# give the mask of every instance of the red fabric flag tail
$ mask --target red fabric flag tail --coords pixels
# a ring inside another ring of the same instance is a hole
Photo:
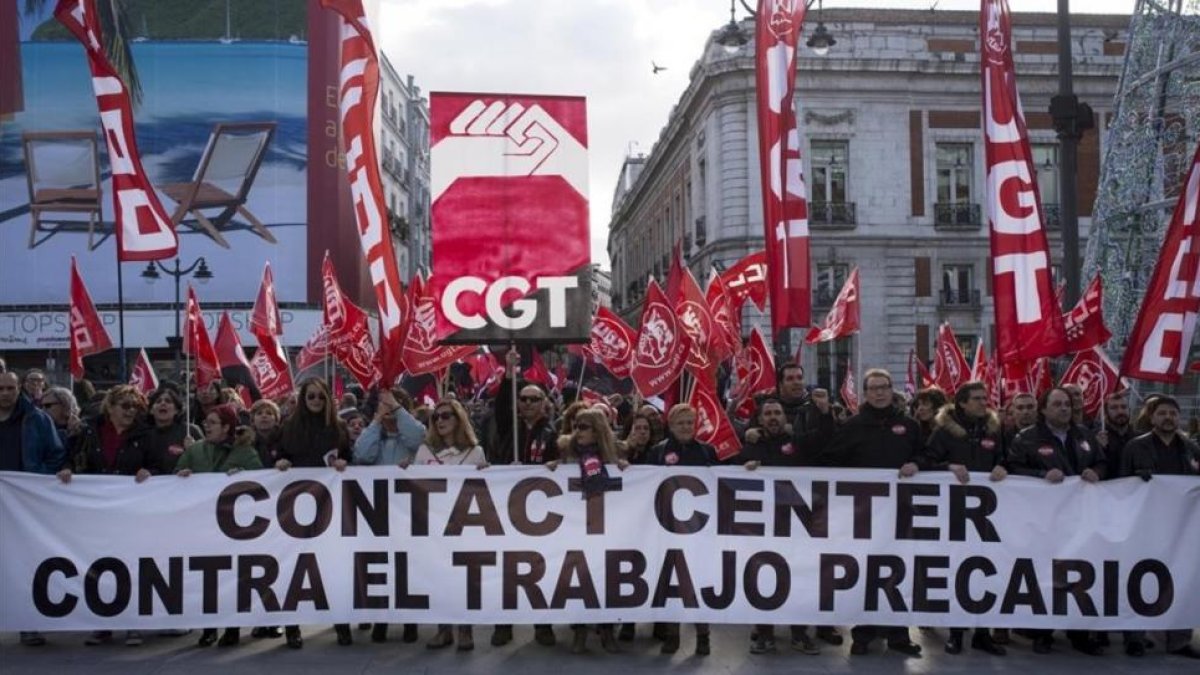
[[[1090,283],[1074,308],[1064,318],[1069,352],[1077,352],[1106,344],[1112,335],[1104,323],[1102,308],[1103,304],[1103,289],[1101,276],[1097,274]]]
[[[810,344],[829,341],[853,335],[860,329],[859,272],[856,266],[848,276],[821,328],[813,327],[808,333],[806,339]]]
[[[725,288],[720,276],[714,268],[711,272],[705,294],[705,300],[713,326],[712,330],[713,336],[710,341],[709,356],[713,363],[719,363],[729,358],[741,348],[740,309],[735,310],[732,299]]]
[[[711,378],[715,376],[716,364],[710,355],[714,349],[714,322],[707,303],[694,277],[687,268],[680,270],[677,293],[672,300],[680,326],[687,337],[689,346],[685,368],[696,378]]]
[[[228,311],[224,311],[219,322],[215,349],[221,369],[222,376],[225,382],[231,385],[243,387],[250,395],[253,401],[262,397],[253,377],[253,370],[249,361],[245,355],[238,335],[232,324]]]
[[[859,407],[859,399],[852,367],[848,367],[840,390],[840,395],[844,404],[852,414],[857,414]]]
[[[213,344],[209,336],[194,288],[189,285],[188,289],[186,313],[186,327],[184,345],[184,352],[192,357],[195,380],[198,388],[203,388],[221,379],[221,366]]]
[[[760,311],[765,310],[768,296],[767,282],[768,268],[766,251],[759,251],[745,257],[720,275],[723,284],[729,293],[734,311],[739,314],[746,300],[750,300]]]
[[[774,390],[777,385],[775,367],[771,350],[767,348],[765,341],[757,328],[752,328],[750,337],[745,348],[739,351],[734,360],[734,372],[736,383],[729,396],[735,401],[750,400],[757,394]]]
[[[916,353],[915,348],[910,348],[906,370],[905,392],[910,398],[916,393],[917,387],[917,377],[915,373],[915,369]]]
[[[678,378],[685,364],[688,352],[688,340],[668,300],[656,282],[652,279],[648,282],[631,376],[640,393],[646,398],[662,393]]]
[[[1064,373],[1060,385],[1077,384],[1083,393],[1085,415],[1091,419],[1097,418],[1105,401],[1110,395],[1128,388],[1128,383],[1120,377],[1118,370],[1100,347],[1093,347],[1076,355]]]
[[[617,378],[629,377],[634,361],[634,353],[638,340],[637,332],[632,329],[617,315],[606,307],[601,306],[594,317],[590,335],[590,342],[586,349]]]
[[[697,380],[686,402],[697,410],[696,429],[696,438],[715,447],[719,459],[724,460],[739,453],[741,449],[741,444],[733,427],[715,391],[715,383],[709,380]]]
[[[250,330],[255,336],[264,335],[279,336],[283,334],[282,322],[276,298],[271,267],[268,261],[264,267],[263,275],[258,293],[251,313]]]
[[[83,379],[85,374],[83,358],[112,348],[111,340],[95,307],[77,267],[75,257],[72,255],[69,288],[70,303],[69,310],[70,372],[75,379]]]
[[[546,366],[542,356],[536,347],[531,348],[530,365],[523,371],[522,375],[527,382],[539,384],[548,391],[554,390],[552,374]]]
[[[144,348],[141,348],[130,374],[129,384],[133,386],[144,395],[148,396],[156,390],[159,385],[159,381],[148,356]]]

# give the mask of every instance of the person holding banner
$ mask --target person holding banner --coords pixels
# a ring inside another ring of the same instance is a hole
[[[721,464],[716,449],[711,445],[701,442],[695,438],[697,417],[696,409],[687,403],[680,403],[671,407],[667,416],[667,437],[651,450],[648,464],[663,466],[715,466]],[[666,623],[664,627],[664,638],[660,653],[667,655],[676,653],[680,646],[680,623]],[[696,639],[695,655],[706,656],[711,653],[710,627],[708,623],[695,623]]]
[[[162,386],[151,394],[149,400],[151,424],[147,432],[146,447],[148,465],[152,474],[159,475],[167,475],[175,473],[177,462],[184,452],[186,446],[203,435],[194,425],[189,427],[184,419],[184,410],[183,402],[177,390],[170,386]]]
[[[426,428],[400,404],[392,391],[381,391],[374,418],[353,444],[353,463],[360,465],[388,465],[393,466],[411,463],[426,435]]]
[[[1038,422],[1018,433],[1009,449],[1008,462],[1009,471],[1014,474],[1042,478],[1052,484],[1060,484],[1067,476],[1078,476],[1086,482],[1093,483],[1100,481],[1105,472],[1106,460],[1103,449],[1085,427],[1073,423],[1072,393],[1062,387],[1053,387],[1045,392],[1039,401]],[[1066,633],[1074,649],[1086,654],[1096,656],[1103,654],[1103,648],[1089,631],[1071,630]],[[1053,631],[1048,629],[1029,630],[1033,640],[1033,651],[1039,654],[1049,654],[1053,641]]]
[[[862,381],[864,404],[858,412],[836,431],[825,453],[835,466],[857,468],[899,469],[901,478],[910,476],[919,471],[915,461],[924,444],[918,423],[894,405],[893,384],[890,373],[884,369],[873,368],[866,371]],[[852,627],[850,654],[857,656],[868,654],[871,642],[881,634],[886,638],[888,649],[912,657],[921,656],[921,647],[910,640],[908,627],[859,625]]]
[[[650,417],[639,412],[632,416],[624,430],[625,436],[618,445],[618,454],[632,464],[641,464],[646,463],[652,444],[651,439],[652,427]],[[621,633],[624,634],[624,626]]]
[[[77,443],[82,426],[79,407],[75,397],[71,391],[64,387],[51,387],[44,393],[42,401],[42,409],[51,419],[66,451],[63,461],[72,455],[72,449]]]
[[[251,425],[255,433],[255,448],[264,467],[274,466],[278,458],[278,452],[280,443],[282,414],[279,405],[268,399],[261,399],[253,403],[250,409]]]
[[[978,380],[962,384],[955,393],[953,404],[945,405],[933,419],[933,430],[924,448],[917,456],[916,463],[921,470],[950,470],[961,484],[970,482],[969,472],[989,472],[991,481],[999,481],[1007,477],[1007,472],[1002,463],[1003,457],[1002,431],[999,416],[987,407],[988,397],[986,385]],[[1005,649],[994,642],[987,628],[975,628],[970,646],[996,656],[1005,656]],[[949,655],[962,653],[965,628],[952,628],[944,649]]]
[[[294,467],[299,468],[330,467],[343,472],[351,459],[351,452],[348,433],[345,424],[339,419],[328,385],[322,380],[310,377],[299,385],[297,405],[291,415],[282,425],[279,458],[274,466],[281,471]],[[285,637],[289,648],[298,649],[304,647],[299,625],[285,626]],[[349,624],[335,624],[338,645],[348,646],[354,643]]]
[[[195,473],[223,473],[232,474],[244,470],[251,470],[264,468],[254,447],[254,433],[249,427],[240,426],[237,410],[231,405],[226,404],[215,407],[203,420],[203,441],[193,441],[187,436],[183,442],[188,446],[175,464],[175,475],[185,479]],[[218,642],[217,628],[205,628],[197,644],[201,647],[208,647],[216,643],[222,647],[234,646],[240,642],[240,628],[234,627],[225,629]]]
[[[1128,398],[1126,389],[1105,397],[1104,403],[1103,426],[1108,438],[1108,442],[1105,448],[1105,453],[1109,468],[1106,478],[1111,478],[1125,477],[1122,472],[1124,449],[1131,440],[1137,435],[1132,428]]]
[[[446,399],[437,404],[432,413],[433,423],[415,454],[415,463],[421,465],[474,466],[479,470],[488,466],[484,451],[478,444],[476,436],[465,408],[456,400]],[[427,645],[428,649],[441,649],[455,643],[451,625],[439,623],[437,633]],[[471,651],[474,647],[472,625],[459,625],[457,629],[458,651]],[[385,398],[380,405],[381,411],[388,407],[389,403]],[[409,461],[403,461],[400,466],[406,466]],[[390,403],[396,404],[392,397]]]

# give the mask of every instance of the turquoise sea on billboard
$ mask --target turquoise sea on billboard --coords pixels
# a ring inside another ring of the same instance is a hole
[[[237,215],[221,231],[230,248],[221,247],[188,217],[179,228],[183,264],[203,254],[216,276],[201,292],[201,301],[252,302],[264,261],[271,260],[281,302],[306,300],[306,139],[307,47],[283,42],[140,42],[132,45],[143,89],[143,102],[135,111],[137,141],[144,166],[154,186],[192,181],[216,122],[274,122],[276,129],[250,187],[245,205],[278,241],[270,244]],[[100,141],[104,228],[98,232],[96,250],[88,251],[85,216],[63,215],[61,221],[73,224],[45,226],[29,249],[30,203],[21,134],[27,131],[94,130],[100,140],[98,113],[82,48],[75,42],[25,42],[21,48],[25,111],[0,125],[0,248],[20,252],[19,263],[0,266],[0,304],[65,303],[66,271],[70,255],[77,255],[96,302],[116,301],[112,202],[106,153]],[[142,266],[125,264],[126,302],[172,302],[174,288],[168,283],[149,285],[136,281]],[[177,203],[159,192],[166,211],[170,214]]]

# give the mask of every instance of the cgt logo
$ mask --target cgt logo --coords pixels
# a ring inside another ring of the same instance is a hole
[[[467,330],[479,330],[487,327],[490,323],[507,330],[522,330],[528,328],[537,318],[539,309],[538,300],[526,296],[535,290],[548,290],[549,322],[550,328],[563,328],[567,326],[567,291],[579,287],[578,277],[572,276],[536,277],[532,285],[524,277],[512,276],[501,277],[490,284],[483,278],[471,276],[454,278],[446,286],[441,299],[441,309],[446,319],[459,328]],[[483,300],[484,316],[477,313],[467,313],[461,310],[459,300],[465,296]],[[514,297],[518,298],[505,307],[505,297]]]

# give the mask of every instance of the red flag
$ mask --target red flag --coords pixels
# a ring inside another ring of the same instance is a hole
[[[1032,387],[1032,393],[1040,400],[1041,396],[1051,389],[1054,385],[1051,360],[1046,356],[1037,360],[1030,371],[1030,380]]]
[[[218,324],[217,338],[215,344],[215,349],[221,369],[241,367],[250,370],[249,361],[245,355],[238,335],[232,324],[228,311],[223,311]]]
[[[928,370],[925,363],[921,359],[917,358],[916,361],[917,371],[919,376],[920,388],[924,388],[935,385],[934,379]]]
[[[705,298],[712,319],[713,329],[713,338],[710,343],[710,357],[716,364],[725,360],[741,349],[741,302],[735,309],[733,300],[725,287],[721,277],[716,271],[712,269],[705,294]]]
[[[70,372],[75,379],[83,379],[85,374],[83,358],[112,348],[112,343],[105,329],[101,318],[96,310],[89,293],[78,271],[75,257],[72,255],[71,264],[69,321],[70,333]]]
[[[271,267],[269,262],[266,261],[259,290],[252,310],[250,324],[250,332],[257,336],[262,335],[279,336],[283,334],[282,322],[276,298]]]
[[[374,117],[379,87],[379,62],[372,35],[360,0],[321,0],[321,6],[339,13],[344,23],[341,33],[339,104],[341,115],[341,133],[348,177],[355,203],[355,216],[360,240],[374,287],[383,339],[379,348],[381,381],[389,387],[403,373],[402,351],[409,310],[399,274],[391,237],[388,231],[383,189],[379,173],[380,164],[375,150]],[[360,338],[358,349],[365,347]],[[370,342],[369,331],[364,341]],[[360,372],[354,374],[361,381]]]
[[[1000,405],[1007,405],[1016,395],[1026,393],[1036,395],[1033,380],[1033,375],[1028,364],[1018,361],[1001,362],[998,353],[993,355],[996,360],[995,376],[1000,392]]]
[[[648,282],[641,318],[631,375],[637,388],[644,398],[663,393],[679,376],[685,364],[688,353],[688,340],[674,312],[656,281],[652,279]]]
[[[734,372],[736,376],[736,382],[730,393],[730,399],[739,402],[749,400],[756,394],[773,390],[777,385],[773,355],[756,327],[751,329],[751,336],[746,346],[737,352],[734,358]]]
[[[376,365],[376,353],[371,337],[366,313],[347,299],[341,291],[332,262],[327,251],[323,265],[324,303],[324,323],[329,329],[329,349],[341,365],[349,371],[364,389],[368,389],[379,381],[380,375]],[[386,380],[385,385],[390,386],[394,382]]]
[[[758,251],[743,258],[719,276],[730,295],[734,311],[739,311],[747,299],[751,300],[760,311],[765,309],[768,294],[767,285],[768,268],[766,251]]]
[[[668,298],[674,303],[680,298],[681,285],[683,280],[683,271],[685,268],[682,261],[682,243],[677,239],[672,247],[672,252],[666,280],[665,291]]]
[[[260,288],[251,314],[250,329],[255,336],[259,346],[250,362],[251,371],[255,385],[263,396],[270,398],[278,398],[291,392],[295,388],[287,355],[278,339],[283,332],[282,323],[276,299],[271,268],[268,261],[265,266]]]
[[[206,328],[200,306],[193,287],[189,283],[186,310],[186,327],[184,345],[184,353],[192,356],[194,360],[194,372],[197,388],[204,388],[221,379],[220,363]]]
[[[806,341],[811,344],[828,341],[852,335],[858,331],[860,326],[859,277],[858,267],[854,267],[839,293],[825,320],[822,328],[812,327],[807,336]]]
[[[585,351],[593,355],[617,378],[624,378],[630,375],[634,359],[634,348],[637,343],[637,333],[607,307],[600,306],[594,318],[590,334],[591,340]]]
[[[1104,323],[1102,311],[1102,277],[1097,273],[1072,311],[1064,316],[1069,352],[1078,352],[1107,343],[1112,336]]]
[[[840,395],[843,402],[847,409],[853,414],[857,414],[859,407],[859,401],[853,369],[848,367],[840,391]]]
[[[145,349],[141,348],[131,371],[130,376],[129,384],[133,386],[144,395],[148,396],[158,388],[159,382],[158,378],[146,353]]]
[[[797,128],[794,100],[797,46],[807,8],[806,3],[793,0],[759,0],[756,23],[756,90],[760,171],[771,317],[773,334],[786,327],[809,327],[811,323],[811,294],[807,190],[804,181],[800,134]]]
[[[1067,349],[1061,306],[1056,303],[1051,277],[1050,258],[1040,198],[1024,119],[1018,95],[1013,61],[1010,19],[1006,0],[982,0],[980,22],[984,133],[987,177],[985,199],[990,231],[996,335],[1001,359],[1031,361],[1037,357],[1062,355]]]
[[[411,315],[402,354],[403,363],[408,372],[414,375],[436,372],[465,357],[475,351],[478,347],[472,345],[454,346],[443,346],[439,344],[437,336],[437,317],[434,298],[428,285],[418,274],[411,282],[409,303]]]
[[[939,328],[935,346],[936,354],[934,361],[933,374],[934,383],[946,393],[951,396],[956,392],[957,388],[969,380],[971,372],[970,368],[953,333],[949,323],[943,323]]]
[[[691,271],[683,267],[679,274],[680,278],[677,294],[671,297],[680,326],[688,338],[689,347],[686,364],[689,371],[697,378],[713,377],[716,363],[710,357],[714,335],[713,320],[706,301]]]
[[[973,362],[971,368],[969,380],[987,383],[990,370],[990,365],[982,340],[978,340]]]
[[[1090,418],[1097,418],[1105,400],[1109,396],[1128,387],[1128,383],[1119,376],[1118,370],[1099,346],[1077,353],[1061,379],[1060,385],[1077,384],[1083,392],[1085,415]]]
[[[523,378],[529,382],[542,385],[545,389],[550,390],[554,388],[554,383],[552,375],[546,366],[542,356],[535,346],[531,351],[532,355],[530,365],[522,372]]]
[[[1200,308],[1200,146],[1198,146],[1182,192],[1165,235],[1161,251],[1128,342],[1120,370],[1123,375],[1139,379],[1175,383],[1179,381],[1186,366]]]
[[[708,443],[716,448],[718,458],[723,460],[740,452],[741,444],[733,427],[726,414],[714,389],[715,383],[711,378],[697,379],[686,402],[696,409],[696,439],[704,443]]]
[[[177,256],[178,240],[173,223],[163,207],[142,165],[136,141],[133,108],[128,90],[108,57],[95,0],[59,0],[53,14],[83,45],[91,73],[92,87],[99,110],[111,169],[114,222],[118,262],[156,260]]]
[[[329,354],[329,328],[322,324],[316,330],[302,348],[297,360],[297,371],[301,373],[310,368],[322,362]]]
[[[915,348],[910,348],[906,371],[905,393],[911,398],[915,394],[918,388],[918,377],[915,372],[916,352]]]
[[[285,368],[279,371],[275,358],[270,354],[277,346],[272,335],[271,345],[266,345],[260,341],[260,346],[256,351],[254,357],[250,359],[250,368],[253,381],[263,397],[274,399],[285,396],[294,390],[292,376],[286,360],[283,361]]]

